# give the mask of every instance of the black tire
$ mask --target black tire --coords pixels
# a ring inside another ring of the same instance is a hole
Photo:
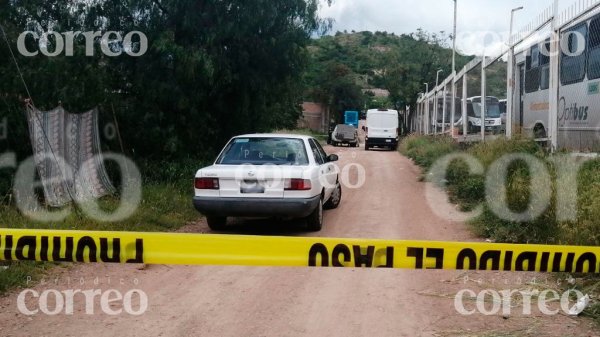
[[[534,129],[534,138],[537,139],[542,139],[547,137],[545,128],[543,126],[539,125],[537,125]]]
[[[369,151],[370,147],[368,143],[365,143],[365,150],[368,151]]]
[[[206,218],[208,225],[211,230],[217,231],[221,231],[225,229],[227,221],[227,217],[207,216]]]
[[[339,205],[341,201],[342,195],[341,183],[337,182],[336,187],[334,191],[327,202],[324,204],[324,208],[328,210],[332,209],[336,209]]]
[[[360,142],[357,141],[355,145],[355,147],[358,147],[356,148],[360,147]]]
[[[323,225],[323,201],[324,200],[320,199],[318,205],[315,209],[310,215],[305,218],[306,222],[306,226],[309,231],[311,231],[316,232],[321,230]]]

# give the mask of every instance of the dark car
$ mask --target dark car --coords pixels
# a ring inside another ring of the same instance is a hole
[[[353,147],[359,147],[360,145],[358,135],[358,131],[355,127],[351,125],[340,124],[335,127],[332,133],[331,138],[331,144],[335,146],[339,146],[346,145]]]

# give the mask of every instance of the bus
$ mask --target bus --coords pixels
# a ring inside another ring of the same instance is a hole
[[[562,48],[559,56],[558,93],[558,122],[557,143],[559,148],[583,151],[600,149],[600,128],[600,9],[596,9],[563,27],[559,34]],[[549,134],[549,99],[550,57],[542,51],[549,50],[550,40],[545,39],[516,54],[515,59],[515,99],[513,103],[513,124],[525,134],[539,141],[547,141]]]
[[[499,99],[493,96],[486,96],[485,103],[485,121],[482,121],[481,111],[482,109],[482,96],[474,96],[467,99],[467,129],[469,133],[476,133],[481,131],[482,126],[488,131],[495,133],[499,133],[504,132],[503,122],[502,124],[500,105]],[[462,117],[459,121],[462,122]]]
[[[450,132],[450,126],[452,104],[452,96],[448,95],[446,98],[446,102],[445,117],[444,114],[444,101],[443,97],[438,98],[438,116],[436,125],[438,132],[441,132],[443,128],[446,132]],[[454,101],[455,103],[455,107],[454,126],[461,129],[462,121],[462,99],[459,97],[455,97]]]
[[[500,100],[493,96],[487,96],[486,101],[486,107],[485,126],[486,132],[500,133],[504,131],[504,126],[502,122],[502,114]],[[479,133],[481,130],[481,96],[475,96],[467,98],[467,129],[468,133]],[[447,97],[446,104],[445,119],[443,115],[443,98],[438,98],[438,117],[436,126],[439,133],[442,131],[442,124],[447,132],[451,131],[450,123],[451,117],[451,97]],[[462,109],[462,99],[456,96],[455,101],[455,107],[454,126],[460,134],[463,128]]]

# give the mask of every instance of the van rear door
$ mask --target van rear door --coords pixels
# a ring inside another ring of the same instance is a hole
[[[397,114],[388,112],[370,112],[367,117],[368,135],[369,138],[378,139],[396,139],[398,136],[397,132],[398,126],[398,118]]]

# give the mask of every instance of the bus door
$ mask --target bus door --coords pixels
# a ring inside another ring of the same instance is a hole
[[[518,83],[519,83],[518,96],[519,107],[517,112],[518,116],[519,126],[522,130],[523,126],[524,104],[524,99],[525,77],[525,64],[523,63],[518,65],[518,76],[519,74]]]

